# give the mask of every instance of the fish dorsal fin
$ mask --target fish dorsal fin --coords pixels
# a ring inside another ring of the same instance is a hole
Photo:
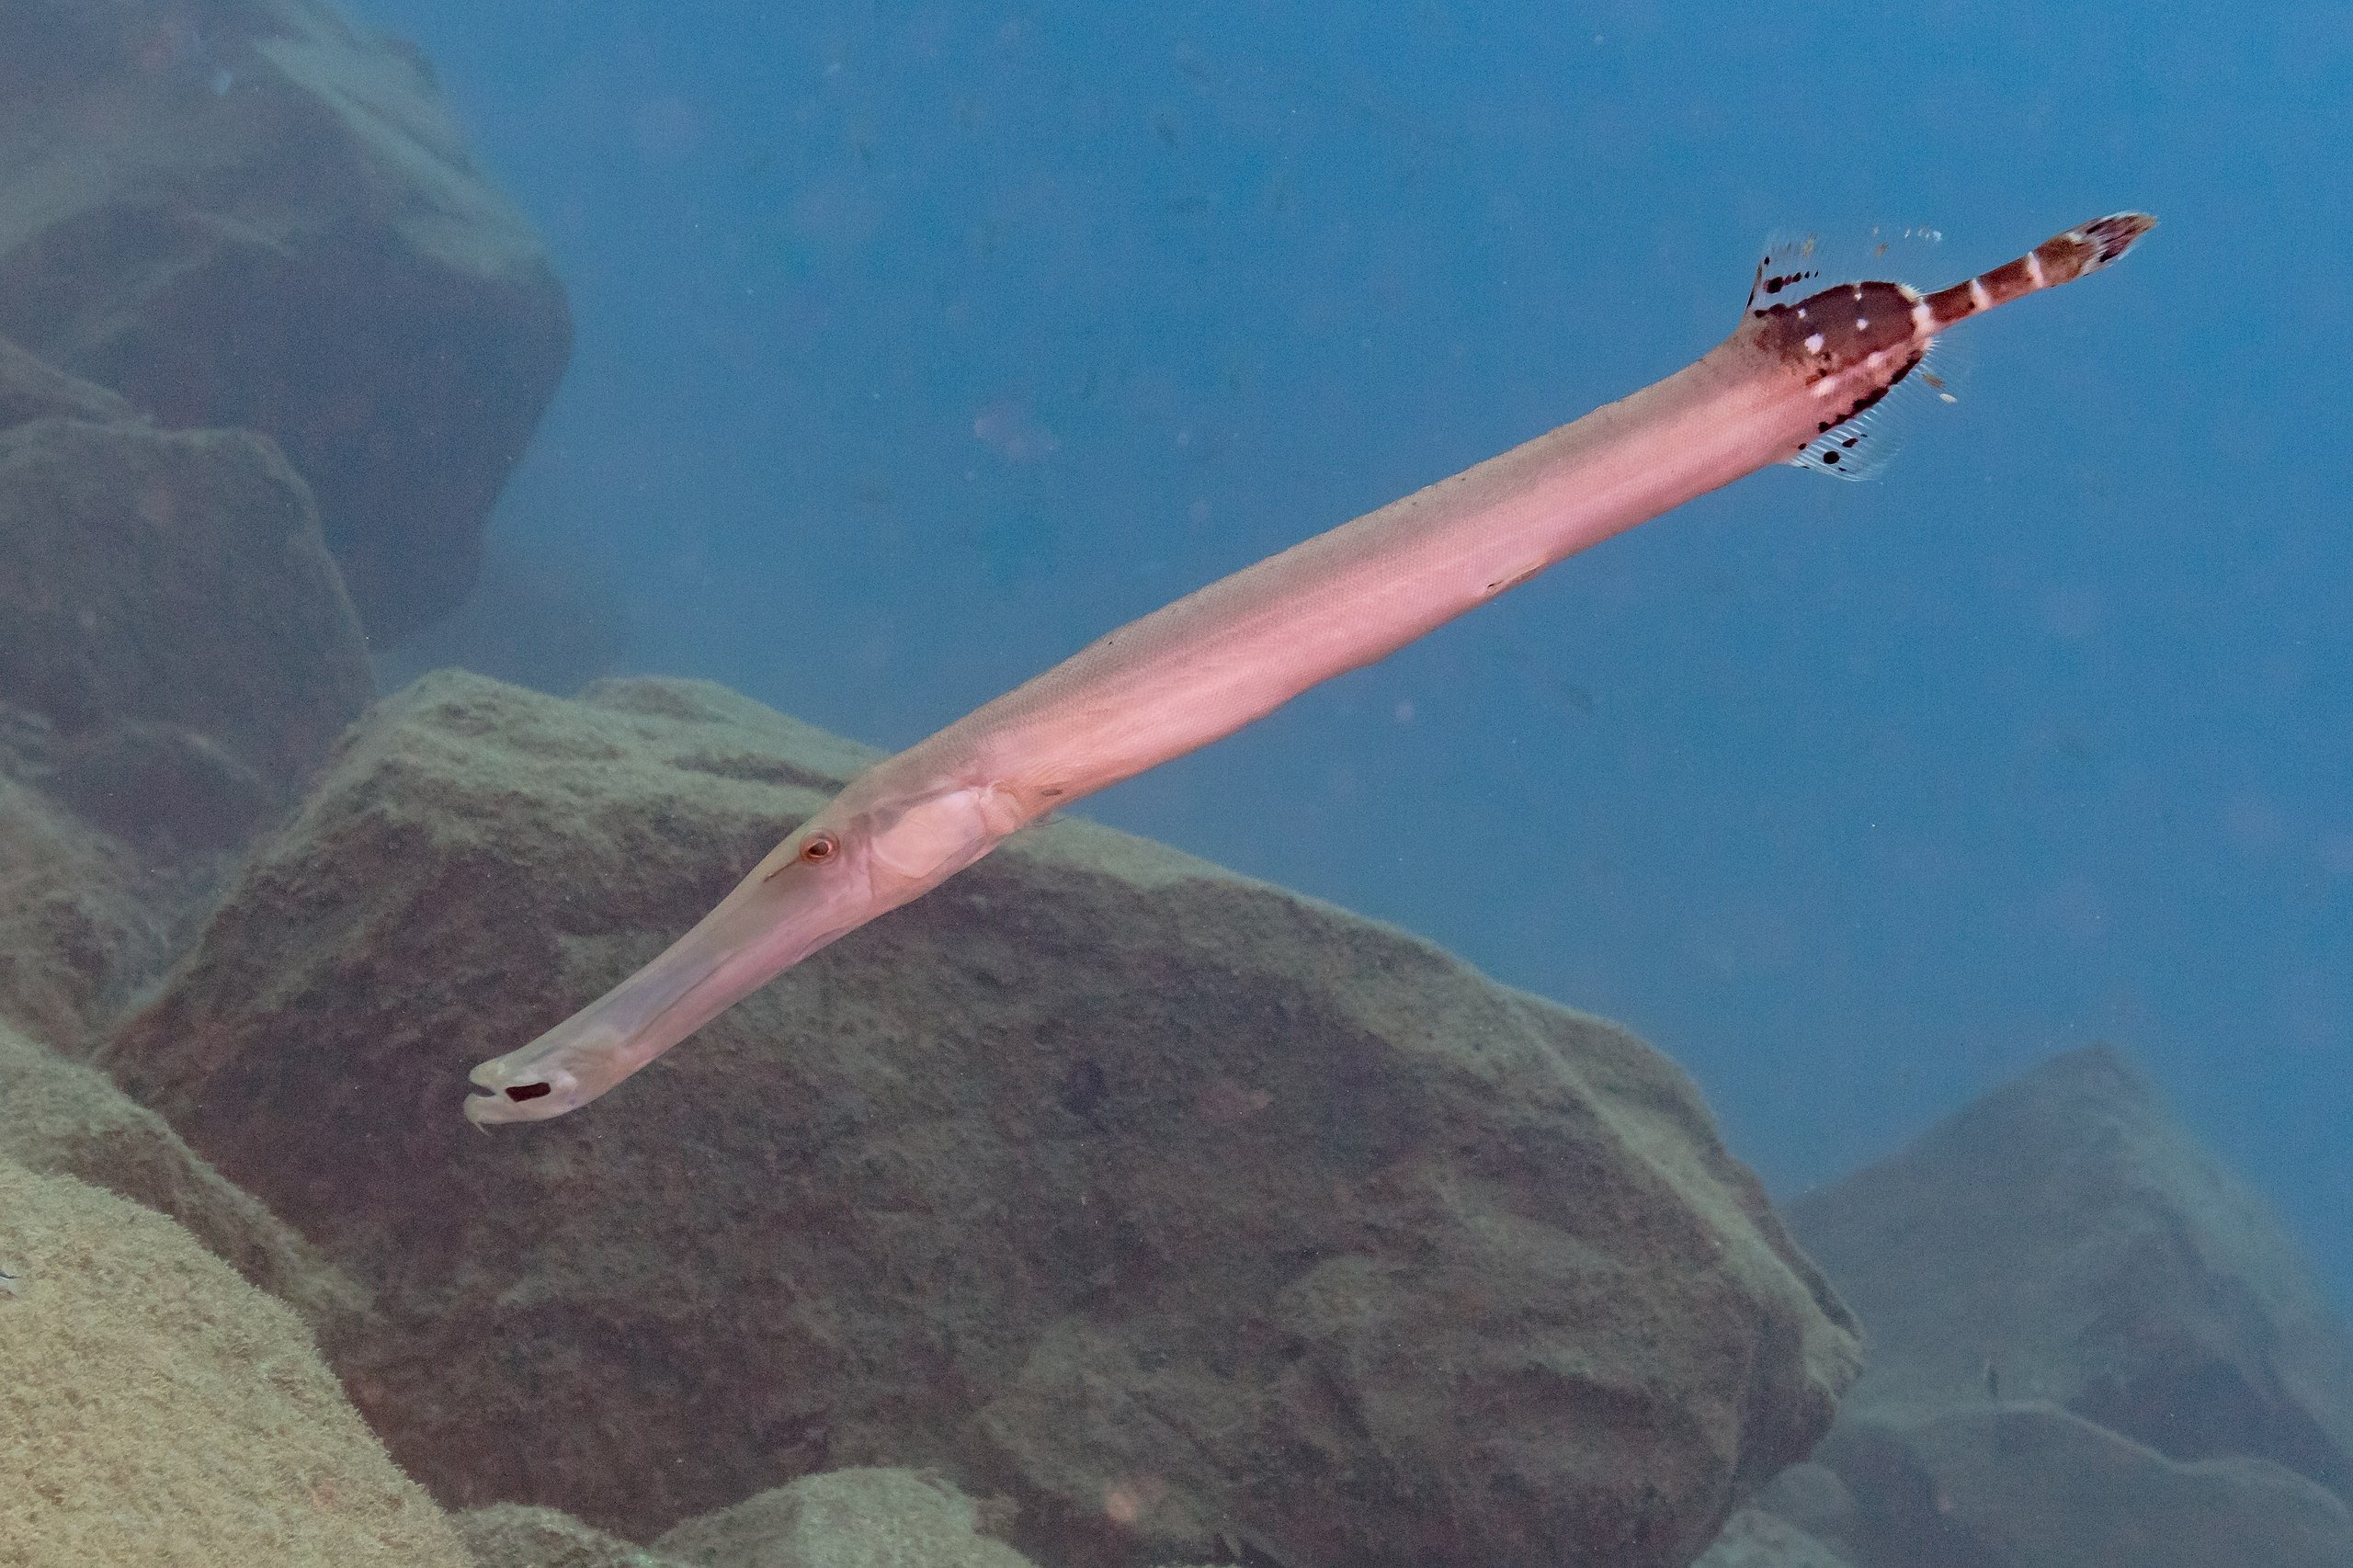
[[[1938,276],[1941,232],[1923,225],[1873,225],[1851,234],[1825,235],[1812,232],[1779,230],[1768,235],[1762,248],[1745,308],[1754,313],[1777,301],[1795,301],[1838,284],[1879,280],[1904,280],[1909,275]]]
[[[1777,230],[1765,240],[1744,314],[1762,312],[1766,306],[1781,300],[1800,298],[1824,286],[1816,254],[1820,242],[1815,234]]]
[[[1817,234],[1779,232],[1768,239],[1755,274],[1746,312],[1761,314],[1775,303],[1800,301],[1848,285],[1942,275],[1936,259],[1942,236],[1938,231],[1923,225],[1876,225],[1848,236],[1826,239]],[[1789,460],[1797,466],[1847,480],[1865,480],[1882,471],[1903,444],[1924,404],[1953,403],[1954,367],[1942,345],[1934,345],[1925,358],[1876,401],[1824,430]]]

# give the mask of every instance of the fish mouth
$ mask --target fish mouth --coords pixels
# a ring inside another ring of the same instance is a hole
[[[586,1102],[575,1075],[562,1068],[521,1067],[506,1058],[499,1058],[478,1064],[469,1074],[470,1082],[487,1092],[467,1096],[462,1109],[469,1122],[485,1130],[494,1125],[553,1119]]]

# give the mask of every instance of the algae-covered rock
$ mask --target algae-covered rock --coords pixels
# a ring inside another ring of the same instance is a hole
[[[557,1509],[502,1503],[463,1511],[452,1517],[457,1532],[479,1568],[688,1568],[678,1559],[657,1553],[587,1526]]]
[[[164,911],[177,904],[176,889],[167,894],[129,847],[88,826],[51,797],[9,778],[0,765],[0,1020],[13,1023],[67,1051],[83,1049],[138,983],[161,971],[168,956],[174,923]],[[0,733],[10,728],[10,715],[0,710]],[[6,735],[0,733],[0,764],[6,760]]]
[[[943,1479],[905,1470],[858,1469],[807,1477],[685,1523],[655,1540],[656,1550],[696,1568],[1032,1568],[1027,1558],[980,1533],[976,1505]]]
[[[535,234],[472,161],[424,62],[413,48],[369,35],[325,0],[14,0],[0,8],[0,330],[61,368],[118,392],[168,427],[247,427],[271,435],[318,494],[330,543],[373,635],[395,639],[458,603],[472,581],[484,520],[569,358],[569,311]]]
[[[454,1521],[481,1568],[1032,1568],[1027,1558],[981,1533],[981,1512],[974,1503],[938,1475],[901,1470],[861,1469],[812,1475],[681,1524],[643,1548],[593,1528],[557,1509],[499,1504],[460,1513]]]
[[[273,1568],[472,1568],[445,1518],[423,1491],[399,1471],[346,1401],[294,1313],[246,1284],[165,1218],[69,1177],[42,1176],[0,1161],[0,1559],[22,1568],[90,1568],[97,1564],[267,1564]]]
[[[25,1035],[0,1023],[0,1158],[37,1173],[74,1176],[169,1217],[256,1288],[294,1307],[314,1324],[347,1319],[365,1305],[364,1294],[252,1197],[230,1184],[196,1154],[151,1110],[131,1101],[103,1074],[54,1054]]]
[[[1620,1028],[1502,988],[1407,935],[1079,820],[1051,824],[785,975],[585,1113],[484,1137],[460,1117],[468,1067],[530,1038],[650,958],[870,754],[710,686],[655,680],[605,684],[574,703],[446,674],[386,700],[344,744],[298,817],[265,843],[190,957],[105,1052],[120,1081],[375,1292],[380,1317],[338,1341],[339,1370],[393,1451],[449,1504],[548,1503],[635,1539],[810,1472],[867,1465],[933,1466],[974,1494],[1004,1499],[1011,1544],[1056,1568],[1251,1555],[1299,1568],[1550,1568],[1564,1560],[1679,1568],[1711,1540],[1738,1494],[1805,1453],[1856,1364],[1851,1328],[1675,1067]]]

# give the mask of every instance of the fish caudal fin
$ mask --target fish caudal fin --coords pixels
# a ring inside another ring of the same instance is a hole
[[[1924,297],[1915,312],[1915,323],[1927,335],[1938,333],[1972,315],[2103,268],[2120,257],[2154,226],[2155,219],[2145,213],[2125,212],[2105,217],[2064,232],[2006,264]]]

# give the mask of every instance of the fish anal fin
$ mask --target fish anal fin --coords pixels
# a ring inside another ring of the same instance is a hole
[[[1881,395],[1832,421],[1789,460],[1795,466],[1851,481],[1866,480],[1882,472],[1916,428],[1922,415],[1957,402],[1958,375],[1949,348],[1940,341],[1927,345],[1917,358]]]

